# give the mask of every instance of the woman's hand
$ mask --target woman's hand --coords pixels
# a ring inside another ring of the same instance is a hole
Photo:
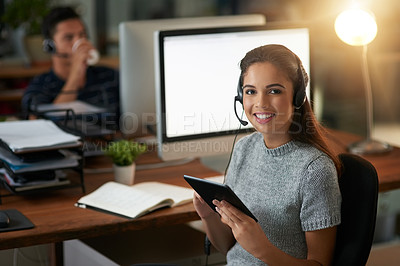
[[[279,249],[271,243],[263,231],[260,225],[251,218],[227,202],[214,200],[213,204],[217,206],[216,210],[220,214],[222,222],[230,227],[236,240],[244,249],[257,258],[270,265],[308,265],[312,266],[319,265],[329,265],[333,254],[336,232],[336,227],[327,228],[315,231],[306,232],[306,238],[308,249],[307,259],[298,259],[291,256]]]
[[[215,211],[210,208],[210,207],[202,198],[197,192],[194,192],[193,203],[196,210],[199,216],[203,219],[208,217],[214,214],[216,214]]]
[[[234,237],[230,228],[221,221],[220,217],[202,198],[197,192],[194,192],[193,204],[198,214],[202,220],[204,228],[208,237],[213,245],[217,250],[223,254],[226,254],[230,248],[234,245],[235,241]]]
[[[213,204],[217,206],[216,210],[220,214],[222,222],[230,227],[235,238],[238,243],[246,250],[254,256],[260,259],[270,243],[268,239],[262,229],[260,225],[253,219],[236,208],[226,201],[222,201],[214,200]]]

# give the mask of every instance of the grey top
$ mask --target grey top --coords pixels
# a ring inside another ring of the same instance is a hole
[[[266,235],[273,244],[285,252],[297,258],[307,258],[307,247],[305,237],[305,231],[312,231],[330,227],[340,224],[341,218],[340,212],[341,198],[337,177],[336,169],[332,160],[323,152],[310,145],[295,141],[290,142],[274,149],[269,149],[264,145],[263,136],[259,133],[254,133],[243,138],[236,144],[226,179],[227,183],[257,218]],[[264,263],[247,252],[236,242],[227,255],[228,265],[264,265]]]

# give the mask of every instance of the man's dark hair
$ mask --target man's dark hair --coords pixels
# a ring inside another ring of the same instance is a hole
[[[50,11],[48,15],[44,18],[42,26],[42,33],[45,39],[52,39],[55,32],[55,29],[58,23],[69,19],[73,19],[77,18],[80,19],[80,17],[73,8],[69,7],[55,7]]]

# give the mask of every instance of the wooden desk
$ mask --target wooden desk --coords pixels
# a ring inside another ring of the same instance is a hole
[[[363,155],[361,156],[372,163],[376,169],[378,174],[379,182],[379,191],[383,192],[400,188],[400,147],[394,147],[393,150],[387,153],[371,155]],[[349,144],[363,139],[359,136],[339,131],[334,131],[332,130],[329,137],[332,143],[333,147],[335,147],[337,153],[346,152],[346,149]]]
[[[75,207],[74,203],[83,195],[80,188],[66,188],[66,189],[48,192],[42,195],[4,197],[0,209],[17,209],[30,219],[35,225],[35,229],[0,233],[0,249],[5,249],[49,243],[59,242],[70,239],[79,239],[104,235],[131,230],[139,230],[147,228],[165,226],[183,223],[199,219],[191,203],[174,208],[160,210],[135,220],[131,220],[124,218],[92,210]],[[218,174],[218,173],[202,165],[198,159],[183,165],[147,170],[136,171],[135,182],[140,182],[152,180],[173,184],[178,184],[189,187],[183,180],[183,174],[191,174],[204,177]],[[86,193],[92,192],[102,184],[113,179],[112,172],[107,173],[100,173],[85,174]],[[86,159],[88,169],[111,167],[111,161],[104,157]],[[154,152],[140,156],[138,164],[158,162]]]
[[[0,233],[0,249],[7,249],[47,243],[53,243],[71,239],[81,239],[155,227],[160,227],[184,223],[199,219],[191,203],[179,207],[160,210],[137,219],[131,220],[91,210],[78,208],[73,205],[83,195],[80,188],[71,188],[28,197],[14,196],[3,198],[3,205],[0,205],[0,209],[17,209],[29,218],[35,225],[34,229],[19,231]],[[167,183],[183,185],[188,187],[182,178],[183,174],[189,174],[202,177],[212,176],[219,174],[201,164],[199,160],[195,160],[186,164],[150,170],[137,170],[136,175],[136,182],[154,180]],[[400,149],[395,147],[392,152],[380,155],[364,157],[373,163],[379,175],[380,191],[385,191],[400,188]],[[94,190],[107,181],[112,180],[112,172],[99,174],[85,174],[85,182],[88,193]],[[337,152],[344,152],[346,145],[361,138],[350,134],[339,132],[333,132],[331,139],[336,146]],[[107,167],[111,167],[111,163],[107,158],[99,157],[97,158],[89,158],[86,163],[88,168],[94,169]],[[143,164],[159,162],[154,152],[142,155],[137,164]]]

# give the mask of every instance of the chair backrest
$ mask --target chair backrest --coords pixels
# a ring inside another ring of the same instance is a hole
[[[343,172],[339,180],[340,189],[342,196],[342,205],[341,209],[342,221],[337,230],[336,244],[333,265],[357,266],[366,264],[370,253],[374,234],[377,210],[378,188],[378,178],[377,173],[373,165],[358,155],[350,154],[340,154],[339,157],[343,164]]]

